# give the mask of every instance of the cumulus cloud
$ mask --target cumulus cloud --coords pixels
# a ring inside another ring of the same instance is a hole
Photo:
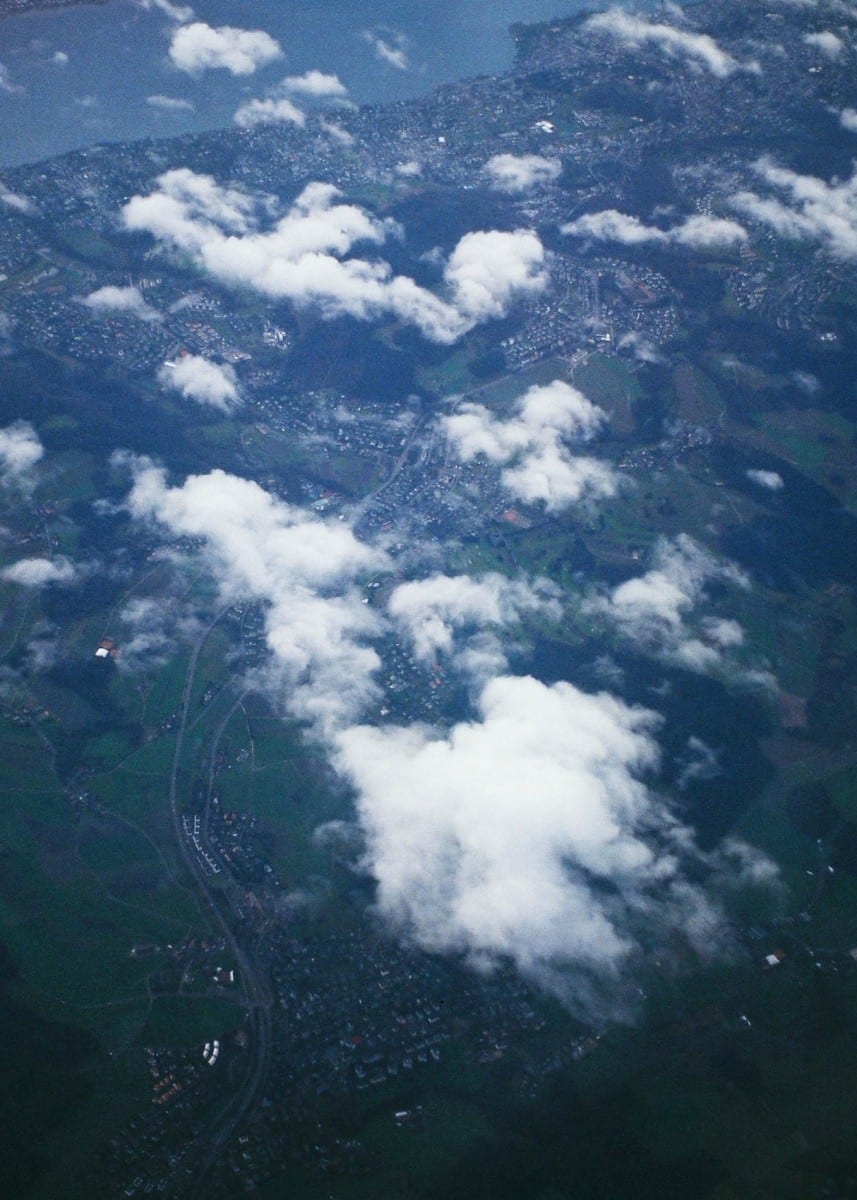
[[[748,479],[752,482],[765,489],[773,491],[781,490],[784,486],[784,482],[779,473],[773,471],[761,469],[749,469],[746,473]]]
[[[846,107],[841,112],[839,118],[841,127],[848,131],[857,133],[857,109]]]
[[[490,317],[504,317],[515,295],[541,292],[547,284],[544,249],[537,235],[532,231],[519,230],[512,232],[478,231],[465,234],[455,247],[444,270],[444,279],[451,289],[454,304],[470,326],[477,324]]]
[[[643,575],[627,580],[608,593],[587,602],[589,610],[605,616],[638,648],[700,673],[717,670],[724,665],[724,651],[743,643],[743,631],[736,621],[711,619],[694,620],[694,611],[704,597],[708,584],[721,580],[742,588],[748,587],[748,580],[733,563],[717,559],[686,534],[681,534],[675,540],[659,539],[654,550],[652,568]]]
[[[134,518],[158,522],[176,534],[206,539],[204,551],[225,604],[251,598],[265,605],[266,636],[271,655],[268,678],[291,713],[327,732],[351,720],[377,694],[373,675],[379,665],[378,654],[366,641],[380,633],[383,619],[364,603],[354,583],[357,574],[386,568],[388,562],[383,552],[359,541],[343,521],[326,521],[273,497],[254,482],[217,470],[205,475],[190,475],[181,486],[169,487],[164,471],[145,460],[130,460],[135,477],[126,503]]]
[[[165,111],[193,111],[195,107],[193,103],[187,99],[173,97],[161,94],[153,94],[146,97],[146,103],[152,107]]]
[[[682,223],[667,230],[645,224],[638,219],[615,210],[605,210],[595,213],[588,213],[560,227],[563,234],[597,240],[615,241],[627,245],[637,245],[649,243],[683,245],[693,249],[717,249],[730,247],[747,241],[747,231],[735,221],[699,215],[690,216]]]
[[[723,922],[714,891],[699,881],[732,865],[732,875],[765,883],[766,860],[742,842],[717,857],[698,854],[692,834],[648,783],[658,766],[658,715],[603,693],[591,696],[564,682],[551,685],[499,673],[480,687],[475,717],[448,730],[354,724],[367,704],[379,698],[373,678],[380,661],[371,643],[395,624],[424,660],[449,650],[491,659],[498,642],[484,646],[469,632],[510,627],[531,611],[556,613],[556,598],[549,583],[505,579],[493,574],[474,579],[438,575],[401,585],[391,594],[388,618],[365,603],[355,580],[391,566],[382,550],[360,543],[342,521],[326,522],[271,496],[255,483],[218,471],[190,477],[176,487],[149,460],[125,458],[134,475],[126,506],[137,520],[157,522],[175,535],[205,539],[202,551],[226,605],[247,597],[262,603],[272,664],[266,681],[278,683],[283,705],[321,735],[339,774],[355,788],[365,867],[377,878],[379,911],[402,935],[433,951],[460,953],[483,970],[506,960],[592,1020],[629,1015],[620,987],[623,971],[643,953],[662,952],[679,937],[706,955],[721,945]],[[131,602],[120,615],[142,655],[162,653],[164,626],[149,600]],[[326,828],[318,833],[344,840],[354,827]]]
[[[146,322],[157,322],[162,320],[161,314],[146,302],[139,288],[135,286],[117,286],[109,285],[97,289],[83,298],[82,303],[94,313],[121,313],[129,315]]]
[[[509,579],[496,573],[489,573],[479,578],[438,574],[399,585],[391,594],[387,610],[400,631],[411,643],[415,655],[420,661],[430,662],[438,656],[452,654],[456,633],[460,631],[481,631],[487,628],[502,629],[517,623],[525,612],[543,612],[558,620],[560,610],[555,588],[546,580],[529,581]],[[467,647],[465,667],[471,669],[478,664],[473,655],[477,655],[480,668],[484,667],[486,651],[490,656],[491,673],[497,673],[508,665],[500,647],[480,641]]]
[[[504,315],[517,297],[541,292],[548,282],[546,253],[537,235],[530,231],[477,231],[464,235],[453,250],[443,272],[446,297],[440,297],[405,276],[395,276],[384,260],[347,257],[357,244],[379,245],[400,231],[394,223],[374,217],[356,205],[343,203],[335,186],[319,183],[309,184],[272,228],[261,229],[257,217],[262,202],[234,188],[221,187],[210,177],[181,168],[162,175],[153,194],[133,197],[121,212],[126,229],[144,231],[190,255],[200,268],[227,284],[251,288],[271,298],[287,299],[299,307],[316,306],[327,318],[347,314],[366,321],[387,313],[416,326],[430,339],[448,344],[484,320]]]
[[[718,942],[719,918],[716,906],[683,873],[684,860],[694,857],[692,837],[643,781],[658,766],[657,715],[602,693],[591,696],[562,681],[549,687],[534,679],[501,676],[486,683],[478,702],[478,717],[443,733],[417,728],[355,726],[337,735],[335,763],[356,788],[359,816],[366,838],[365,864],[378,881],[378,906],[382,915],[405,936],[430,950],[460,952],[482,968],[509,959],[527,976],[552,989],[584,1016],[623,1015],[615,983],[624,964],[642,949],[679,933],[704,954]]]
[[[344,98],[347,94],[347,89],[336,74],[326,74],[314,68],[301,75],[286,76],[282,81],[282,87],[291,92],[315,98]]]
[[[175,361],[164,363],[158,372],[157,379],[164,387],[180,392],[182,396],[225,413],[232,413],[240,402],[236,373],[230,364],[219,364],[198,355],[187,354]]]
[[[51,62],[58,66],[66,66],[69,61],[69,56],[65,51],[58,50],[53,54]]]
[[[803,40],[805,44],[820,51],[826,57],[832,60],[837,59],[845,49],[845,44],[840,37],[829,30],[805,34]]]
[[[754,164],[754,171],[771,189],[786,196],[786,201],[774,196],[761,197],[750,190],[737,193],[730,201],[735,208],[787,238],[817,242],[836,258],[847,260],[857,257],[857,171],[853,171],[850,179],[828,183],[818,177],[803,175],[776,165],[770,158],[764,157]]]
[[[703,67],[716,77],[723,79],[742,69],[756,73],[760,70],[758,63],[742,64],[726,51],[709,35],[693,33],[678,29],[666,23],[654,23],[621,9],[615,8],[589,18],[585,24],[588,29],[606,34],[635,49],[650,45],[656,46],[672,58],[681,58],[698,67]]]
[[[306,121],[305,114],[287,98],[274,99],[268,98],[263,100],[256,99],[246,102],[237,109],[233,118],[236,124],[243,128],[252,128],[261,124],[291,123],[303,128]]]
[[[236,76],[246,76],[282,57],[282,51],[277,41],[264,31],[243,29],[230,26],[214,28],[203,22],[198,21],[179,27],[173,34],[169,49],[170,60],[178,69],[195,75],[207,69],[224,69]]]
[[[442,428],[462,461],[469,462],[482,454],[491,462],[502,466],[501,479],[505,488],[514,496],[529,503],[543,502],[548,511],[558,511],[574,503],[614,495],[618,478],[609,466],[593,458],[574,456],[567,443],[590,440],[606,421],[605,413],[581,393],[562,381],[531,387],[518,402],[513,416],[506,420],[497,419],[485,406],[469,402],[461,405],[456,413],[441,420]]]
[[[407,51],[408,47],[408,41],[404,34],[382,30],[364,30],[362,36],[364,41],[371,46],[377,58],[388,65],[400,71],[406,71],[411,67]]]
[[[0,571],[0,577],[5,581],[32,588],[39,588],[51,583],[69,583],[75,578],[76,572],[73,563],[62,555],[54,558],[33,557],[19,560]]]
[[[494,189],[509,194],[522,194],[536,187],[545,185],[556,181],[561,173],[562,165],[559,159],[549,158],[534,154],[516,155],[506,153],[493,156],[485,165],[484,169],[489,178]]]
[[[158,238],[171,241],[179,247],[190,251],[198,249],[208,237],[223,231],[240,234],[248,231],[252,225],[256,203],[253,197],[236,188],[222,187],[209,176],[197,174],[184,167],[167,172],[158,179],[158,189],[146,197],[134,196],[122,210],[122,217],[126,227],[133,230],[146,230]]]
[[[44,454],[44,449],[38,436],[32,425],[26,421],[20,420],[0,429],[0,467],[3,483],[28,488],[32,482],[31,470],[40,461]]]
[[[0,202],[10,208],[23,214],[30,214],[36,211],[36,208],[32,201],[27,197],[7,189],[0,180]]]

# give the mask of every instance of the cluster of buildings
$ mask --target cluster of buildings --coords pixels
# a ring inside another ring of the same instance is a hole
[[[192,848],[199,866],[206,875],[211,876],[220,875],[222,868],[222,864],[218,857],[202,842],[201,815],[184,813],[182,817],[182,831],[189,844]]]
[[[226,1156],[226,1181],[239,1175],[258,1184],[290,1162],[329,1172],[365,1172],[372,1164],[372,1153],[360,1136],[359,1112],[362,1107],[386,1113],[390,1123],[405,1132],[419,1129],[420,1098],[442,1079],[451,1045],[475,1062],[517,1055],[527,1045],[527,1063],[541,1061],[530,1040],[544,1028],[546,1019],[528,987],[509,969],[483,979],[442,958],[406,950],[386,939],[376,938],[364,927],[358,932],[293,939],[283,932],[273,934],[267,949],[277,1009],[271,1067],[265,1097]],[[407,1109],[396,1099],[407,1093]]]
[[[682,199],[699,214],[720,214],[724,196],[751,182],[750,163],[767,137],[788,135],[813,87],[800,25],[775,13],[766,15],[786,51],[765,61],[765,74],[738,73],[720,85],[703,72],[655,71],[651,58],[610,43],[596,56],[577,22],[551,27],[522,39],[519,67],[507,77],[451,85],[426,100],[338,114],[352,144],[331,140],[312,119],[304,129],[273,127],[202,135],[170,143],[83,151],[6,175],[6,183],[38,205],[39,222],[13,213],[0,229],[0,307],[18,344],[98,364],[109,363],[153,387],[157,366],[184,350],[238,364],[248,442],[255,435],[273,487],[321,513],[332,513],[348,499],[348,468],[338,467],[342,488],[332,485],[328,458],[366,464],[372,483],[358,509],[357,533],[438,538],[512,555],[507,530],[532,527],[541,515],[512,508],[495,469],[483,461],[461,464],[436,429],[438,397],[427,384],[415,396],[354,394],[302,384],[310,376],[296,354],[302,331],[283,307],[263,314],[260,304],[188,275],[186,268],[124,246],[135,284],[162,319],[87,310],[79,301],[91,289],[130,280],[111,260],[117,211],[170,165],[215,170],[221,151],[232,181],[288,198],[309,179],[324,179],[401,220],[414,244],[431,234],[450,241],[454,220],[431,226],[431,208],[464,189],[475,212],[509,227],[535,227],[550,245],[550,287],[538,298],[519,305],[501,326],[480,331],[478,351],[497,350],[508,374],[555,356],[580,367],[593,350],[666,353],[685,326],[684,250],[632,250],[560,238],[558,226],[585,211],[622,203],[651,161],[683,188]],[[231,906],[239,936],[252,943],[272,988],[272,1045],[260,1096],[228,1146],[209,1188],[214,1197],[255,1187],[290,1161],[328,1171],[365,1171],[372,1160],[359,1134],[361,1113],[383,1106],[403,1135],[417,1127],[421,1093],[448,1070],[451,1053],[480,1065],[517,1056],[521,1094],[532,1096],[550,1075],[597,1050],[597,1034],[578,1031],[559,1048],[535,1045],[548,1019],[528,988],[510,969],[480,978],[452,962],[405,949],[374,935],[366,917],[366,881],[339,878],[342,924],[325,935],[282,922],[282,887],[253,815],[222,806],[216,796],[181,815],[181,835],[208,881],[242,899]],[[153,1111],[132,1121],[105,1153],[105,1179],[128,1197],[164,1192],[181,1167],[182,1148],[201,1138],[207,1115],[227,1091],[230,1067],[241,1073],[249,1038],[243,1029],[188,1049],[147,1048]],[[733,303],[777,328],[813,330],[827,298],[846,278],[845,269],[798,253],[782,239],[754,228],[752,244],[725,253],[713,264]],[[393,637],[384,654],[385,715],[432,720],[446,710],[452,685],[436,663],[427,667]],[[211,996],[242,987],[222,941],[173,947],[154,981],[168,994],[201,980]],[[518,198],[493,193],[483,165],[496,152],[549,155],[563,162],[563,178]],[[617,466],[648,473],[710,444],[710,432],[685,423],[657,444],[627,449]],[[257,604],[234,608],[247,667],[265,653],[264,615]],[[685,168],[709,143],[714,91],[719,138],[732,137],[743,146]],[[284,446],[302,459],[291,491],[270,447]],[[201,541],[186,537],[169,547],[192,553]],[[834,78],[830,97],[854,102]],[[106,639],[94,653],[109,659],[116,647]],[[732,7],[724,4],[723,33],[728,36]],[[607,93],[621,82],[622,109]],[[174,712],[160,726],[169,733],[179,720]],[[383,594],[367,590],[366,603],[383,603]]]
[[[123,244],[123,267],[107,251],[116,238],[115,216],[129,196],[148,190],[155,175],[174,165],[211,170],[222,148],[234,182],[287,195],[311,178],[329,180],[358,201],[365,192],[404,224],[407,238],[422,239],[421,213],[439,209],[437,236],[444,237],[442,198],[464,188],[488,224],[494,209],[504,223],[532,227],[550,236],[552,286],[544,296],[515,313],[515,330],[500,338],[507,371],[523,368],[549,355],[568,354],[608,331],[613,345],[630,329],[660,347],[674,338],[682,323],[682,303],[674,287],[634,249],[603,259],[604,248],[558,235],[560,224],[591,209],[623,206],[640,212],[639,177],[649,166],[667,182],[648,207],[677,205],[708,215],[725,215],[729,195],[754,184],[752,165],[769,134],[773,146],[799,127],[822,79],[828,104],[853,104],[843,64],[824,59],[804,43],[801,20],[772,12],[762,22],[788,52],[766,56],[761,74],[738,70],[722,81],[705,71],[659,70],[658,49],[625,48],[620,39],[596,39],[572,21],[522,36],[517,70],[499,79],[477,79],[448,86],[419,101],[341,112],[336,119],[352,140],[346,147],[312,119],[305,128],[268,126],[131,146],[97,147],[7,174],[7,185],[30,198],[39,212],[37,225],[28,214],[10,213],[0,232],[0,305],[10,319],[17,341],[89,361],[121,363],[132,373],[150,372],[182,350],[242,364],[242,378],[282,393],[297,332],[281,312],[267,315],[232,293],[187,276],[148,252],[140,263]],[[785,328],[809,326],[843,277],[835,265],[810,262],[764,226],[755,225],[750,246],[718,256],[734,302]],[[495,153],[536,154],[563,162],[563,177],[518,197],[493,192],[484,165]],[[140,321],[130,314],[86,311],[78,302],[91,288],[134,282],[163,320]],[[736,34],[734,14],[728,6],[713,22],[726,47]],[[717,150],[712,153],[711,112],[717,102]],[[598,274],[616,284],[598,299]],[[49,226],[64,232],[54,241],[44,235]],[[653,261],[666,250],[646,247]],[[370,439],[353,429],[351,439]]]
[[[386,1112],[391,1124],[406,1134],[420,1130],[423,1099],[444,1079],[450,1047],[476,1065],[511,1059],[523,1086],[531,1090],[555,1068],[554,1053],[540,1037],[548,1019],[530,989],[511,968],[481,977],[446,959],[404,949],[361,924],[359,931],[296,938],[280,926],[271,926],[263,950],[273,989],[273,1042],[262,1101],[249,1112],[210,1175],[211,1195],[234,1195],[234,1187],[253,1188],[291,1163],[330,1173],[366,1173],[374,1164],[373,1154],[360,1135],[360,1110]],[[151,1084],[151,1110],[131,1120],[103,1152],[99,1185],[106,1196],[162,1194],[181,1170],[187,1146],[204,1136],[206,1113],[226,1098],[243,1069],[249,1041],[246,1030],[187,1048],[148,1046],[144,1051]],[[223,945],[190,939],[170,950],[183,971],[206,972]],[[582,1034],[567,1048],[572,1056],[590,1052],[598,1042]]]

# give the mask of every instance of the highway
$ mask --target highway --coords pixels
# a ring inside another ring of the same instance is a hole
[[[235,960],[248,1014],[248,1042],[246,1067],[242,1081],[214,1123],[186,1146],[176,1161],[164,1194],[176,1200],[188,1200],[200,1194],[208,1173],[264,1087],[268,1072],[271,1040],[271,995],[264,973],[235,935],[229,917],[234,915],[229,888],[213,890],[208,877],[190,848],[182,826],[178,782],[190,706],[200,655],[210,634],[228,610],[224,609],[207,626],[193,646],[184,683],[176,741],[169,781],[169,805],[176,843],[183,862],[201,900],[224,937]],[[216,733],[213,754],[227,722],[223,720]]]

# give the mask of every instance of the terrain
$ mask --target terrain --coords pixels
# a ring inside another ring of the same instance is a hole
[[[0,1165],[7,1195],[325,1197],[846,1197],[857,1191],[857,1153],[851,1119],[857,979],[857,716],[855,394],[854,10],[818,5],[699,4],[673,24],[584,16],[514,30],[518,61],[509,75],[464,81],[411,104],[312,111],[305,119],[169,140],[101,146],[4,173],[0,238],[2,531],[0,917],[6,1133],[19,1150]],[[545,877],[561,897],[549,920],[527,915]]]

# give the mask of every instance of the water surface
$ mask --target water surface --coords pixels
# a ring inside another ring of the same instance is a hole
[[[240,103],[264,95],[286,74],[299,74],[313,68],[337,74],[358,104],[423,96],[442,82],[505,70],[512,62],[513,46],[507,30],[514,22],[534,22],[569,15],[583,7],[599,7],[594,0],[443,0],[364,0],[359,5],[350,0],[199,0],[194,5],[196,18],[215,26],[227,24],[266,31],[280,42],[284,57],[248,77],[237,78],[220,69],[193,78],[171,65],[167,52],[174,25],[157,7],[148,12],[135,0],[111,0],[106,4],[24,14],[0,22],[0,166],[18,165],[98,142],[180,134],[227,126]],[[401,70],[377,57],[367,31],[404,50],[408,66]],[[156,107],[146,101],[149,96],[167,97],[183,107]]]

